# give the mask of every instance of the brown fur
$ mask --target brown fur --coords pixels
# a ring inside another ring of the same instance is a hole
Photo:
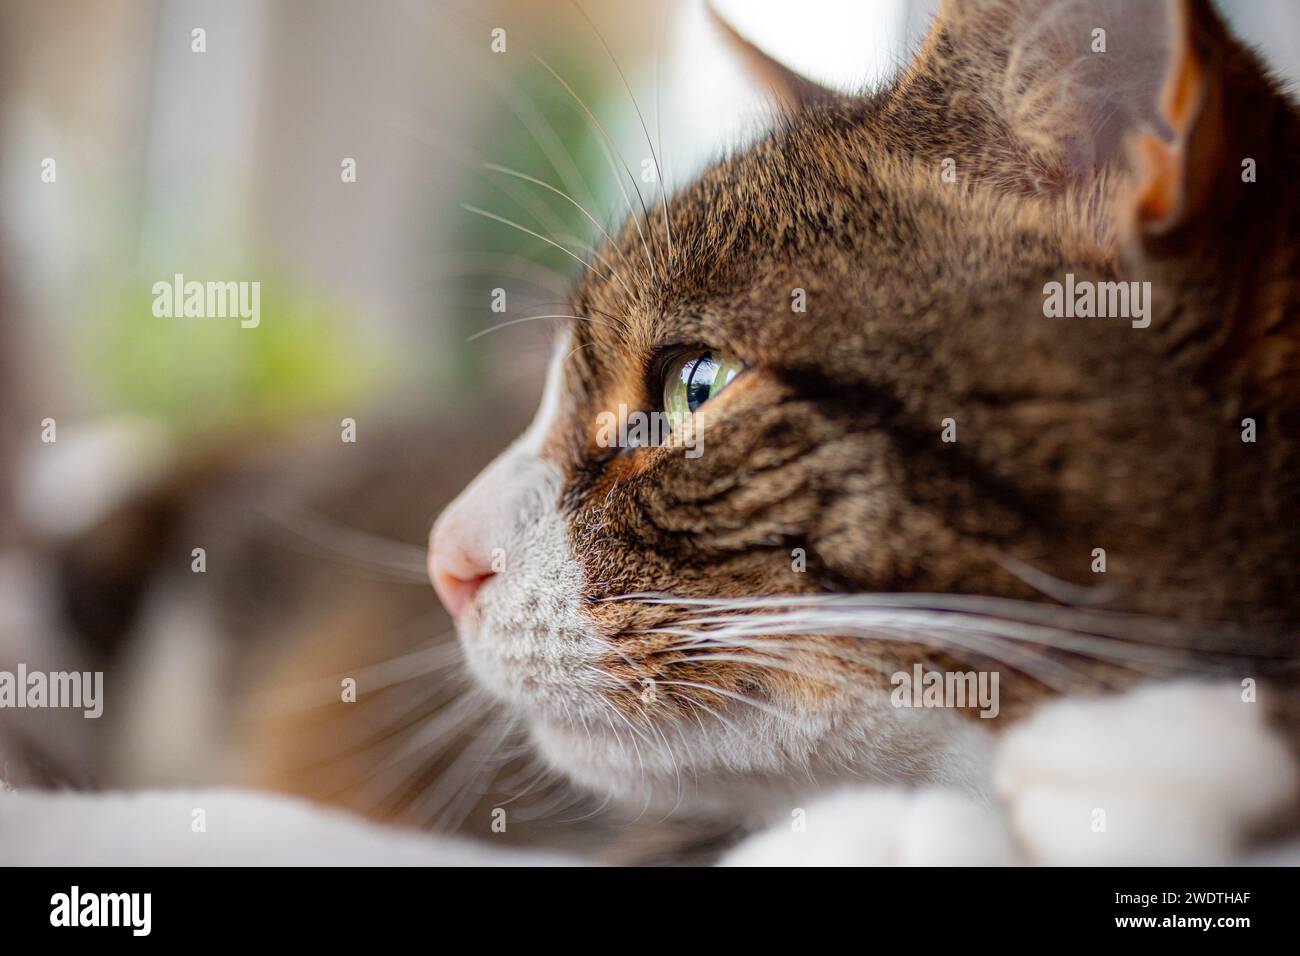
[[[632,711],[637,679],[688,679],[735,692],[802,697],[829,693],[846,664],[831,665],[825,681],[737,663],[688,663],[644,627],[673,620],[674,610],[603,599],[647,591],[706,597],[833,592],[947,592],[1043,599],[1006,566],[1008,557],[1078,585],[1091,585],[1090,550],[1106,548],[1111,610],[1258,626],[1227,649],[1248,658],[1293,650],[1300,611],[1300,498],[1297,494],[1297,264],[1300,200],[1295,182],[1297,111],[1203,2],[1190,4],[1185,22],[1214,92],[1190,129],[1173,129],[1182,219],[1155,227],[1137,214],[1143,172],[1129,161],[1133,134],[1158,124],[1155,101],[1130,111],[1127,130],[1098,130],[1086,97],[1040,95],[1051,74],[1015,47],[1037,4],[952,4],[945,11],[915,64],[893,86],[868,96],[807,98],[753,148],[717,164],[668,202],[602,252],[630,284],[588,276],[575,298],[575,345],[568,359],[569,402],[546,453],[564,465],[574,548],[586,565],[591,614],[618,645],[607,669],[628,684],[610,695]],[[688,345],[726,349],[748,362],[744,375],[699,411],[706,451],[695,461],[670,446],[617,454],[594,444],[595,414],[618,405],[658,409],[657,360]],[[1045,319],[1042,286],[1065,276],[1153,282],[1152,327],[1134,330],[1125,319]],[[917,657],[917,649],[879,647],[877,675]],[[1079,167],[1079,122],[1097,136],[1088,164]],[[1026,676],[1002,693],[1027,700],[1044,689]],[[1257,159],[1259,183],[1241,183],[1240,156]],[[1241,442],[1241,418],[1257,419],[1259,443]],[[958,443],[940,442],[941,419],[957,420]],[[791,572],[791,549],[807,549],[807,574]],[[958,183],[940,180],[943,158],[956,157]],[[807,290],[807,314],[791,311],[792,289]],[[1133,66],[1139,85],[1161,74]],[[682,710],[676,694],[655,705]]]

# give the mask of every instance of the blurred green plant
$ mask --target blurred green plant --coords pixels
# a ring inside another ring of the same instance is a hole
[[[476,394],[496,382],[497,341],[466,340],[499,322],[534,314],[567,312],[562,291],[537,285],[539,275],[561,287],[583,271],[579,262],[533,235],[463,210],[462,203],[482,208],[562,244],[584,259],[591,255],[582,243],[598,244],[598,231],[571,203],[541,186],[470,163],[461,193],[426,196],[431,222],[453,217],[456,227],[438,226],[428,252],[439,267],[429,290],[430,309],[441,314],[429,326],[450,332],[395,355],[366,332],[366,320],[265,265],[186,270],[186,279],[260,279],[262,320],[257,328],[241,329],[238,319],[154,317],[152,284],[172,279],[170,270],[109,283],[100,314],[89,317],[80,364],[96,407],[151,416],[181,435],[286,423],[328,410],[375,401],[409,385],[423,403]],[[469,152],[567,191],[611,232],[626,210],[599,133],[564,85],[535,63],[525,75],[498,74]],[[591,67],[588,47],[575,41],[558,52],[550,48],[548,62],[617,139],[621,125],[631,120],[631,106],[617,80]],[[495,287],[510,290],[509,313],[492,313],[488,305]],[[541,337],[555,324],[538,321],[500,334]]]
[[[616,78],[593,72],[589,48],[573,40],[564,51],[549,53],[548,62],[563,83],[536,62],[520,76],[501,76],[479,128],[473,148],[484,160],[534,178],[569,194],[611,233],[625,212],[624,201],[605,154],[606,144],[574,97],[576,93],[617,141],[620,127],[630,118],[631,106]],[[537,285],[538,274],[563,287],[584,271],[581,264],[560,249],[511,225],[459,208],[454,211],[459,226],[431,250],[435,260],[471,264],[443,277],[439,307],[445,309],[459,338],[469,337],[499,323],[531,314],[567,313],[564,292]],[[570,202],[549,189],[497,170],[474,168],[459,200],[552,240],[583,259],[592,259],[588,245],[598,247],[602,237],[589,220]],[[458,373],[465,388],[481,386],[491,351],[477,341],[466,348]],[[493,287],[503,287],[512,294],[508,314],[495,314],[488,309]],[[520,326],[517,333],[532,336],[549,331],[550,323]],[[633,187],[625,177],[621,186],[630,193]]]
[[[340,405],[355,404],[367,395],[386,363],[371,343],[359,341],[361,324],[338,307],[265,270],[249,269],[240,274],[261,277],[261,323],[255,328],[241,328],[238,318],[161,318],[153,315],[153,282],[171,280],[164,275],[139,278],[119,288],[102,314],[91,323],[85,366],[89,371],[91,387],[101,390],[110,408],[152,416],[176,432],[185,434],[252,425],[278,425]]]

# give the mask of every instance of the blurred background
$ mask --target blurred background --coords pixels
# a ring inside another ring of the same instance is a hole
[[[446,777],[447,767],[482,764],[484,754],[457,744],[444,754],[422,729],[456,697],[429,693],[452,680],[426,660],[370,682],[372,714],[350,738],[329,721],[337,675],[426,652],[451,632],[423,578],[422,542],[435,512],[525,423],[538,390],[552,322],[525,317],[568,312],[563,299],[599,223],[611,232],[627,213],[628,168],[646,195],[687,180],[708,161],[763,131],[770,108],[724,49],[699,0],[490,0],[2,0],[0,29],[0,664],[101,666],[114,676],[105,722],[93,731],[50,714],[5,715],[10,781],[83,786],[226,780],[281,787],[391,818],[458,826],[489,787]],[[716,7],[743,34],[800,72],[844,90],[868,88],[905,63],[924,35],[938,0],[717,0]],[[194,281],[260,281],[261,322],[155,317],[152,286],[179,273]],[[1291,0],[1221,0],[1220,7],[1286,78],[1300,76],[1300,5]],[[351,783],[367,774],[329,764],[343,750],[384,766],[384,785],[360,798]],[[340,442],[342,420],[357,421],[357,442]],[[190,555],[204,546],[209,568],[193,574]],[[492,311],[494,289],[505,289],[505,312]]]

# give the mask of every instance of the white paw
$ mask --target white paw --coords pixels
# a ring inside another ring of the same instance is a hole
[[[1016,862],[1011,842],[996,811],[972,796],[944,789],[909,790],[861,787],[840,791],[792,811],[791,818],[738,844],[720,863],[724,865],[741,866],[1004,865]]]
[[[1267,726],[1264,706],[1243,700],[1240,686],[1179,683],[1144,687],[1115,698],[1055,701],[1009,732],[995,759],[995,785],[1018,841],[1034,862],[1054,864],[1207,864],[1239,858],[1247,831],[1293,801],[1300,783],[1295,761],[1284,740]]]

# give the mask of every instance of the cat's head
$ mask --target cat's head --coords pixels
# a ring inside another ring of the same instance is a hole
[[[966,711],[894,707],[892,674],[924,669],[998,672],[1003,716],[1048,692],[1118,685],[1134,675],[1255,654],[1255,625],[1293,626],[1298,615],[1297,376],[1299,372],[1297,114],[1206,3],[975,1],[947,3],[914,63],[886,88],[854,98],[822,91],[746,48],[788,106],[772,133],[630,223],[595,258],[573,298],[574,321],[557,346],[536,423],[447,509],[435,526],[429,568],[478,679],[525,719],[545,758],[581,783],[610,794],[733,803],[757,789],[779,797],[811,777],[845,771],[885,778],[974,779],[980,721]]]

